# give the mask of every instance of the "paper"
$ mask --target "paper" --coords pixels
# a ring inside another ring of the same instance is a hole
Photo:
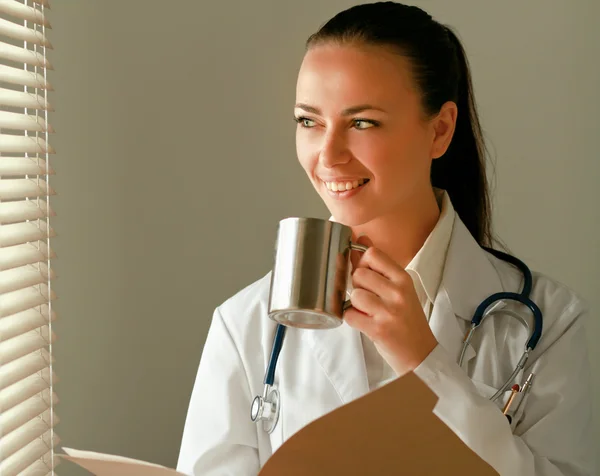
[[[493,476],[499,474],[463,443],[433,412],[438,397],[415,375],[410,373],[370,393],[325,415],[306,426],[286,441],[271,457],[260,471],[258,476],[362,476],[366,475],[389,476],[393,475],[428,476],[433,474]],[[78,464],[97,476],[173,476],[182,474],[172,469],[132,459],[64,448],[69,456],[61,456]]]
[[[173,469],[139,460],[118,456],[79,450],[62,447],[68,455],[59,455],[64,459],[74,462],[91,473],[100,476],[172,476],[183,475]]]

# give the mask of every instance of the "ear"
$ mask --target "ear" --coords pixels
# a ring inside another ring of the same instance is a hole
[[[458,112],[456,104],[451,101],[447,101],[441,108],[437,116],[432,120],[433,134],[433,141],[431,147],[431,155],[432,159],[436,159],[444,155],[450,144],[455,130]]]

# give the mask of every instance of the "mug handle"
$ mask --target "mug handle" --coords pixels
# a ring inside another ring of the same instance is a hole
[[[368,248],[368,246],[367,246],[352,242],[350,242],[350,246],[351,250],[354,250],[362,252],[366,252]],[[351,306],[351,302],[349,299],[344,301],[343,307],[343,311],[347,310]]]

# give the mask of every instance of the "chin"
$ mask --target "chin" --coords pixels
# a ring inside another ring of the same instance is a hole
[[[376,217],[370,212],[363,209],[359,209],[351,207],[336,206],[328,208],[335,221],[344,225],[351,227],[359,226],[369,222]]]

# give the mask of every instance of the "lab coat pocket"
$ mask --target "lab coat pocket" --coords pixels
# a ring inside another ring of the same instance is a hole
[[[511,418],[509,423],[511,428],[513,431],[520,420],[522,415],[524,405],[521,405],[521,401],[522,394],[517,393],[511,404],[507,413]],[[472,380],[480,395],[485,398],[489,399],[496,393],[498,389],[478,380]],[[512,393],[512,389],[510,389],[503,392],[499,398],[494,402],[495,404],[501,412],[508,401]],[[507,424],[509,421],[507,417]]]

